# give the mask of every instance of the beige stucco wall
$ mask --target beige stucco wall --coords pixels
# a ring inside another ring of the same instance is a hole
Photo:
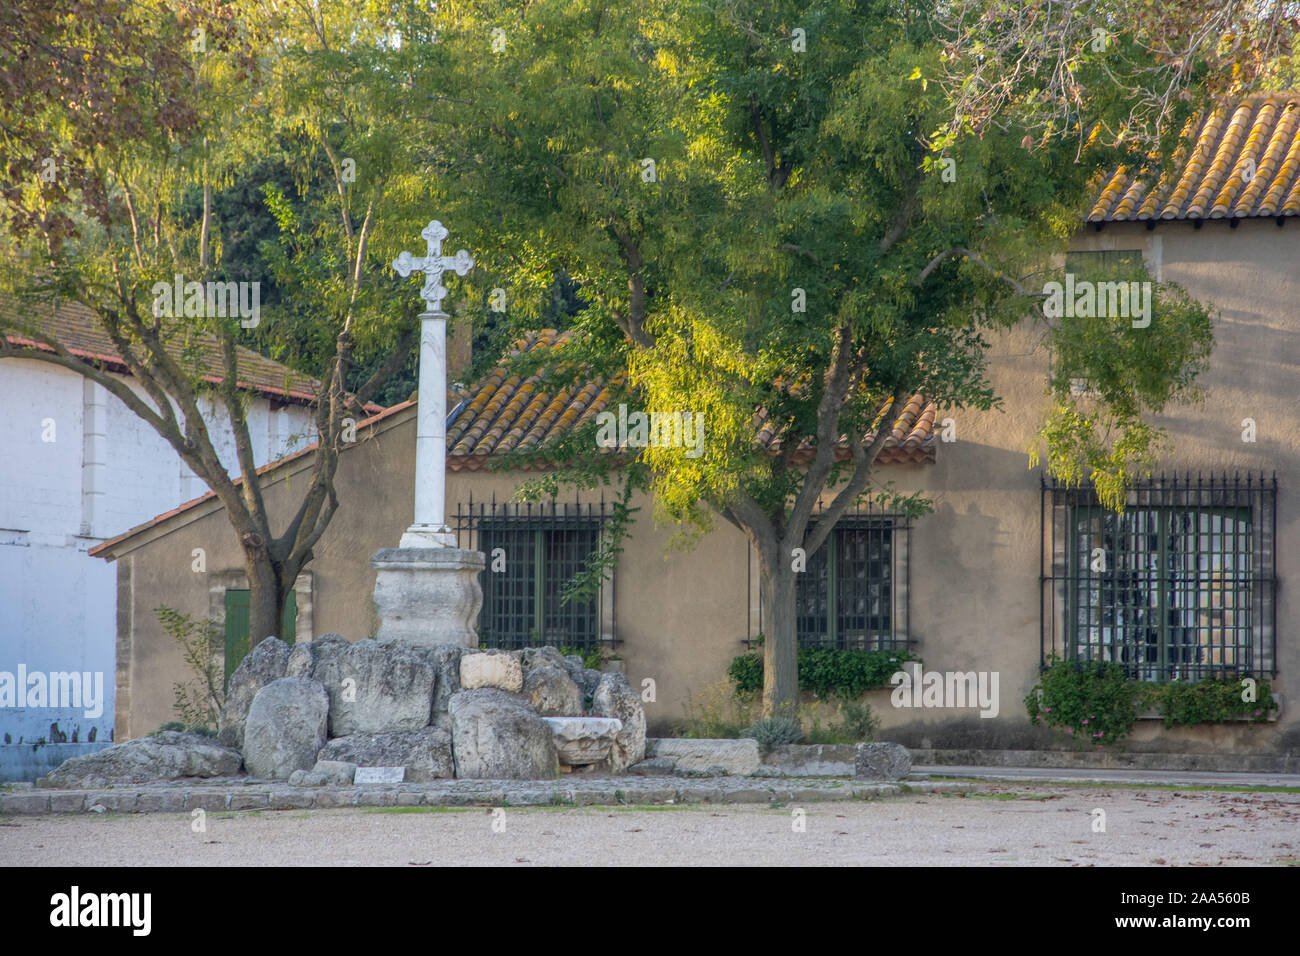
[[[869,695],[889,737],[914,746],[1021,748],[1052,745],[1052,736],[1029,727],[1022,700],[1037,678],[1039,659],[1040,473],[1029,468],[1027,450],[1041,413],[1048,361],[1035,330],[1023,327],[993,339],[991,375],[1005,408],[994,412],[940,412],[954,420],[957,441],[940,444],[934,465],[885,466],[883,476],[904,490],[925,489],[936,510],[915,523],[911,548],[911,636],[928,669],[999,672],[1000,714],[981,719],[975,710],[895,710],[886,691]],[[1079,235],[1074,248],[1141,248],[1161,281],[1176,281],[1220,311],[1206,403],[1172,410],[1161,419],[1175,445],[1161,465],[1168,470],[1264,470],[1278,475],[1278,690],[1285,700],[1281,721],[1265,726],[1206,727],[1165,731],[1156,721],[1139,724],[1130,748],[1183,752],[1300,750],[1300,713],[1289,699],[1300,671],[1300,644],[1294,636],[1300,610],[1292,596],[1300,583],[1300,519],[1291,504],[1300,481],[1300,436],[1297,431],[1300,373],[1300,227],[1248,220],[1235,230],[1218,221],[1196,230],[1189,224],[1121,225]],[[725,521],[688,551],[669,551],[673,529],[655,527],[651,502],[641,499],[642,512],[617,571],[617,632],[630,681],[654,678],[658,697],[646,714],[657,730],[683,715],[691,696],[720,679],[744,637],[757,631],[756,585],[747,575],[747,544]],[[190,569],[192,548],[205,547],[208,572],[240,570],[235,537],[221,512],[210,503],[140,534],[120,549],[118,740],[149,732],[171,716],[172,682],[185,678],[178,649],[166,642],[151,609],[162,602],[202,617],[209,607],[210,582]],[[374,632],[372,552],[395,544],[411,515],[414,417],[408,410],[383,421],[342,456],[338,479],[342,505],[311,564],[311,631],[363,638]],[[448,502],[510,497],[522,475],[459,472],[448,475]],[[308,461],[282,469],[267,498],[277,514],[302,492]],[[1241,420],[1249,415],[1257,422],[1258,443],[1241,443]]]

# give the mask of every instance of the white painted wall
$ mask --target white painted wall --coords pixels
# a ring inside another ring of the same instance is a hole
[[[102,715],[92,719],[71,708],[15,708],[0,698],[0,744],[51,738],[52,729],[85,743],[93,728],[99,741],[109,739],[114,723],[116,612],[116,566],[85,554],[93,546],[207,492],[207,488],[149,425],[110,393],[73,372],[35,361],[11,359],[0,362],[0,595],[0,671],[16,675],[20,663],[30,672],[102,672],[105,701]],[[315,440],[310,410],[296,404],[272,411],[269,400],[258,398],[249,408],[249,429],[258,466],[298,450]],[[239,473],[233,438],[224,408],[207,404],[202,407],[221,459],[231,474]],[[119,378],[143,394],[130,378]]]

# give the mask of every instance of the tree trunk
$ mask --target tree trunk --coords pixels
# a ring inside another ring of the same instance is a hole
[[[763,716],[794,716],[798,706],[797,639],[795,607],[796,581],[789,557],[782,548],[764,549],[758,553],[760,588],[763,612],[763,657],[764,669]]]
[[[279,584],[279,576],[270,556],[264,548],[246,548],[246,571],[250,588],[250,651],[268,636],[284,637],[281,633],[287,593],[282,593]]]

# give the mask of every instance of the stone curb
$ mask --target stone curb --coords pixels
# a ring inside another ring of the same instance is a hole
[[[946,781],[909,781],[901,783],[871,783],[817,779],[769,784],[760,779],[733,778],[722,784],[718,779],[666,782],[641,778],[611,778],[577,785],[530,781],[470,781],[424,784],[306,787],[260,784],[119,787],[108,790],[28,790],[0,795],[0,813],[23,816],[101,812],[126,813],[187,813],[199,808],[209,812],[252,810],[318,809],[358,807],[556,806],[710,804],[785,804],[877,799],[909,793],[966,792],[979,787],[974,783]]]

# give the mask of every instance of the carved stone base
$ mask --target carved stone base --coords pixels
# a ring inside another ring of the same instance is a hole
[[[377,639],[380,643],[403,642],[415,645],[430,646],[441,643],[457,643],[467,647],[478,647],[477,621],[482,602],[478,573],[484,569],[485,559],[481,552],[449,548],[396,548],[380,550],[371,557],[371,565],[377,572],[374,596],[380,620]]]

